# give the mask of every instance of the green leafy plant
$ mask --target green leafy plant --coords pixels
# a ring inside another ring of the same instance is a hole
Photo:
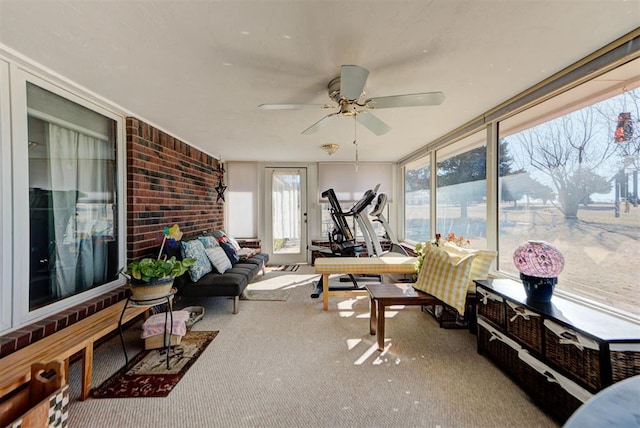
[[[177,277],[185,273],[196,261],[194,258],[186,258],[183,260],[177,260],[175,256],[167,259],[144,258],[138,261],[131,262],[122,273],[128,278],[137,284],[144,283],[152,283],[164,279]]]

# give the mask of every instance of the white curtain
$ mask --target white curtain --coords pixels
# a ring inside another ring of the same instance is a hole
[[[109,194],[111,174],[108,169],[110,155],[108,142],[50,123],[48,123],[48,143],[52,196],[52,206],[55,247],[55,275],[52,275],[52,287],[57,298],[64,298],[90,287],[95,283],[102,283],[106,280],[107,258],[106,243],[102,235],[104,231],[104,219],[108,217],[108,203],[102,198]]]
[[[289,172],[279,172],[275,171],[273,175],[272,184],[272,211],[273,235],[274,239],[300,239],[300,183],[298,174]]]

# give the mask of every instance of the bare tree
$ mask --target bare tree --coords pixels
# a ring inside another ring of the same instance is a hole
[[[602,132],[597,132],[594,116],[596,109],[590,106],[524,131],[516,136],[523,148],[529,165],[548,176],[558,199],[552,202],[563,214],[566,219],[576,219],[579,205],[587,202],[593,193],[606,193],[611,191],[611,184],[608,178],[598,173],[606,163],[617,151],[612,137],[606,138]]]

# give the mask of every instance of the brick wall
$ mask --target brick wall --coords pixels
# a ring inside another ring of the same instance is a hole
[[[224,229],[224,207],[222,201],[216,203],[217,195],[215,188],[218,184],[218,162],[215,158],[200,151],[136,118],[128,117],[126,121],[127,162],[127,259],[132,260],[155,253],[161,244],[163,227],[178,224],[185,237],[193,236],[205,231]]]

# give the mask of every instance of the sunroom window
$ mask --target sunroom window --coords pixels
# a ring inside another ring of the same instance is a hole
[[[30,242],[29,281],[29,312],[114,280],[118,270],[118,244],[116,181],[116,122],[111,119],[33,84],[27,83],[28,140],[23,144],[28,144],[29,238]]]
[[[404,171],[405,201],[404,220],[405,240],[412,242],[420,242],[429,240],[431,235],[430,224],[430,191],[431,169],[428,163],[429,158],[427,158],[407,166]]]
[[[592,302],[640,316],[640,295],[637,288],[637,271],[634,266],[640,255],[640,209],[638,205],[638,181],[640,142],[637,130],[633,130],[640,112],[640,89],[622,85],[589,98],[583,95],[607,79],[578,88],[501,122],[499,126],[500,164],[510,164],[510,169],[500,169],[500,188],[498,245],[500,254],[499,270],[512,275],[518,274],[511,259],[514,250],[522,242],[530,239],[547,241],[559,248],[565,257],[565,267],[559,278],[556,288]]]
[[[464,240],[460,244],[471,246],[475,248],[486,248],[487,215],[487,184],[486,133],[478,132],[444,148],[436,151],[437,166],[436,189],[436,219],[437,227],[434,234],[440,234],[443,238],[451,234]]]

